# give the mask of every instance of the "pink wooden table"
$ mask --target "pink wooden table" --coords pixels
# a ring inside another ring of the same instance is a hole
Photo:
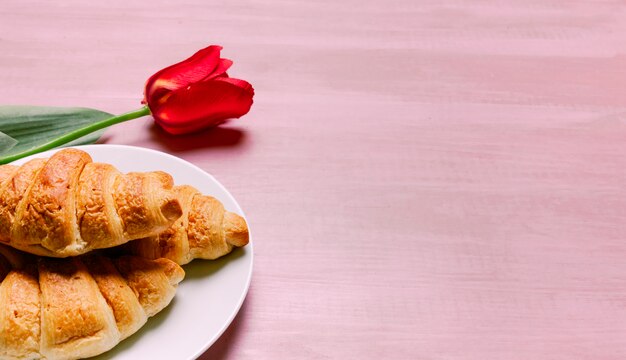
[[[109,128],[102,142],[140,146],[166,151],[194,163],[216,176],[235,196],[248,215],[255,237],[255,268],[249,296],[233,324],[203,359],[626,359],[626,20],[626,4],[619,1],[438,1],[393,0],[299,1],[126,1],[32,1],[4,0],[0,6],[0,98],[2,103],[93,107],[116,113],[137,108],[147,76],[211,43],[224,45],[224,55],[236,61],[231,73],[252,82],[257,92],[251,114],[220,129],[182,138],[168,138],[147,119]]]

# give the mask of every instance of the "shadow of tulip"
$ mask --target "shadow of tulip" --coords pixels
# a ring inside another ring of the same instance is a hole
[[[216,342],[199,357],[198,360],[224,360],[229,358],[230,351],[233,347],[233,345],[239,337],[242,332],[243,325],[247,316],[246,314],[249,301],[250,301],[252,293],[249,292],[241,308],[229,326]]]
[[[221,126],[214,128],[204,130],[195,133],[175,136],[167,133],[158,126],[154,124],[150,126],[151,139],[161,144],[171,151],[178,152],[182,152],[190,150],[212,148],[239,146],[245,142],[246,134],[240,129]]]
[[[110,142],[111,136],[106,134],[102,136],[96,141],[96,144],[106,144]]]

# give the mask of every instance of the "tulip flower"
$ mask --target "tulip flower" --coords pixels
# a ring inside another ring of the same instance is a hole
[[[158,71],[147,80],[144,91],[143,108],[116,116],[93,109],[60,109],[68,111],[66,115],[59,115],[59,109],[49,110],[36,107],[32,108],[0,107],[0,154],[0,163],[6,163],[30,155],[60,146],[112,125],[151,114],[158,125],[167,132],[173,135],[187,134],[219,125],[231,119],[240,117],[248,113],[253,102],[254,91],[252,85],[246,81],[229,77],[226,71],[233,65],[232,61],[220,57],[221,46],[212,45],[197,52],[187,59]],[[36,123],[39,130],[24,132],[24,123],[21,119]],[[38,117],[35,122],[33,116]]]
[[[231,118],[239,118],[250,110],[254,93],[252,86],[246,81],[228,77],[226,72],[233,62],[227,59],[220,58],[221,46],[210,46],[199,51],[188,59],[161,70],[149,78],[146,85],[144,102],[148,105],[155,120],[163,129],[172,134],[183,134],[218,125]]]

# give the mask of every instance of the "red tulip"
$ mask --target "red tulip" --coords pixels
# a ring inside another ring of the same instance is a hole
[[[32,123],[41,124],[28,131],[6,133],[0,144],[0,164],[6,163],[76,141],[82,143],[95,141],[99,136],[88,135],[113,125],[152,114],[155,120],[163,129],[172,134],[183,134],[218,125],[232,118],[238,118],[249,112],[253,101],[254,91],[251,85],[243,80],[229,78],[226,71],[232,64],[231,60],[220,58],[221,47],[213,45],[199,51],[189,58],[159,71],[148,79],[144,92],[143,107],[116,116],[99,110],[83,108],[69,108],[65,109],[18,107],[12,115],[10,110],[4,109],[2,117],[6,120],[1,124],[13,126],[25,118],[40,119]]]
[[[183,134],[218,125],[232,118],[238,118],[248,113],[253,102],[254,89],[247,81],[231,78],[227,75],[226,70],[233,64],[231,60],[220,58],[221,46],[213,45],[199,51],[189,58],[183,61],[160,70],[149,78],[146,84],[143,103],[147,104],[155,120],[163,129],[172,134]]]

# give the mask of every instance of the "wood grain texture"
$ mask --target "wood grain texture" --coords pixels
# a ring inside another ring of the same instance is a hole
[[[138,107],[144,82],[151,73],[209,44],[223,44],[225,56],[235,60],[231,75],[252,81],[257,92],[251,114],[219,129],[181,138],[168,137],[147,119],[109,128],[102,142],[133,145],[166,151],[194,163],[216,176],[237,198],[250,220],[255,242],[255,269],[250,293],[236,321],[202,359],[622,359],[626,357],[626,109],[626,5],[619,1],[477,1],[351,0],[277,1],[109,1],[105,2],[4,0],[0,9],[0,94],[3,103],[86,106],[117,113]]]

